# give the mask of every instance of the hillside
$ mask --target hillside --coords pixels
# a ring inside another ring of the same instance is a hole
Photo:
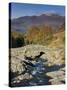
[[[56,47],[56,48],[60,47],[64,47],[65,45],[65,24],[62,24],[59,28],[58,33],[57,31],[54,35],[53,33],[53,39],[50,45],[48,46],[52,47]]]
[[[56,47],[56,48],[60,47],[64,47],[64,43],[65,39],[64,41],[65,36],[64,32],[65,31],[54,34],[54,36],[52,37],[54,37],[50,45],[48,46],[51,47]]]
[[[59,26],[63,24],[65,18],[63,17],[65,16],[61,16],[54,14],[46,15],[48,14],[43,14],[39,16],[27,16],[21,17],[11,20],[11,31],[18,31],[23,32],[27,31],[27,28],[31,26],[42,25],[48,25],[52,27],[52,28],[56,30]]]

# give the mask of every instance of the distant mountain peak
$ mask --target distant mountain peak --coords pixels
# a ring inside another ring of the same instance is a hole
[[[50,13],[45,13],[45,15],[50,16],[58,16],[60,15],[56,13],[52,13],[48,12]]]

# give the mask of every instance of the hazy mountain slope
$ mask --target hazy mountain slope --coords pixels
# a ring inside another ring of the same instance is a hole
[[[11,30],[14,31],[19,31],[23,32],[27,30],[27,28],[33,25],[43,25],[43,24],[51,26],[55,29],[59,27],[59,26],[63,24],[64,20],[64,16],[61,16],[53,14],[49,15],[43,14],[39,16],[27,16],[21,17],[11,20]]]

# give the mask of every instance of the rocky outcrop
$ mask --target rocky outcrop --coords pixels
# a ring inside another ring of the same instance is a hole
[[[63,69],[65,69],[63,68],[61,69],[60,69],[57,71],[50,72],[46,73],[46,75],[52,77],[50,78],[53,78],[48,81],[52,83],[50,84],[56,84],[54,85],[65,83],[65,73]]]
[[[9,60],[10,62],[10,67],[11,73],[14,73],[15,75],[16,76],[12,77],[11,81],[12,85],[16,83],[19,83],[25,80],[30,80],[34,78],[33,75],[32,75],[30,70],[33,70],[34,70],[34,68],[32,69],[32,67],[27,67],[29,70],[30,71],[26,71],[25,67],[24,66],[24,61],[23,63],[24,59],[26,62],[27,60],[25,60],[24,56],[25,55],[29,57],[35,58],[34,57],[40,54],[40,52],[44,52],[46,53],[42,55],[38,60],[40,60],[42,61],[37,63],[39,64],[36,65],[38,65],[37,70],[35,67],[35,69],[37,74],[35,75],[39,75],[38,72],[39,74],[40,70],[44,70],[43,73],[52,78],[53,79],[51,79],[47,82],[50,82],[52,84],[60,84],[64,82],[65,81],[64,78],[65,77],[64,73],[65,69],[64,71],[61,69],[65,68],[61,66],[64,64],[64,49],[63,47],[59,48],[49,48],[45,46],[37,45],[29,45],[19,48],[15,49],[11,49],[11,59]],[[32,61],[29,61],[35,65],[36,63],[36,59]],[[43,67],[42,67],[41,63],[42,62],[43,63]],[[43,69],[40,69],[38,67],[40,67]],[[40,72],[42,73],[42,71]],[[38,71],[39,70],[39,73]],[[45,79],[45,76],[44,77]]]

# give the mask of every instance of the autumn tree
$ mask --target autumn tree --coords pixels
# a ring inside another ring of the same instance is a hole
[[[53,37],[52,28],[48,26],[32,26],[34,27],[30,27],[28,30],[27,35],[27,39],[30,44],[32,43],[35,44],[44,44],[42,45],[49,44],[50,43]]]

